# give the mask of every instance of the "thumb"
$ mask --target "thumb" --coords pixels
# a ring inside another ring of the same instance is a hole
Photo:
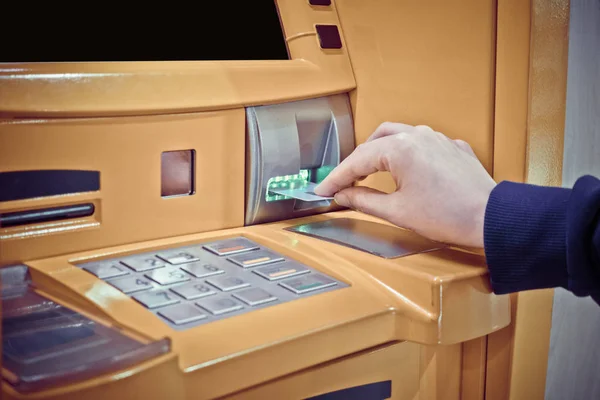
[[[389,194],[368,187],[360,186],[354,186],[342,190],[335,194],[335,200],[339,205],[381,218],[389,220],[393,213],[392,206],[392,200]]]

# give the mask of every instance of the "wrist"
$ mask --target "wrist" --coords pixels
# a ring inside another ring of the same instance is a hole
[[[485,240],[484,239],[486,216],[487,209],[491,194],[496,186],[496,182],[486,191],[480,194],[478,199],[474,204],[472,212],[473,217],[472,224],[471,240],[470,241],[475,248],[484,249]]]

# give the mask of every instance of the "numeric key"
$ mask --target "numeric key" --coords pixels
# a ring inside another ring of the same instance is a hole
[[[165,306],[179,303],[179,299],[173,294],[165,290],[158,290],[156,291],[146,292],[133,296],[134,299],[150,309],[153,309]]]
[[[146,279],[139,277],[132,276],[134,277],[130,277],[115,279],[107,282],[119,290],[120,290],[126,294],[136,293],[137,292],[151,289],[153,287],[151,282]]]
[[[188,281],[191,279],[190,275],[178,268],[161,268],[163,269],[154,270],[149,272],[145,274],[146,277],[162,285],[168,285]]]
[[[195,277],[200,278],[216,275],[223,274],[225,271],[215,265],[208,263],[197,263],[193,264],[182,265],[181,268]]]
[[[164,267],[166,265],[164,261],[152,256],[146,257],[139,257],[128,259],[121,261],[122,263],[126,265],[130,268],[137,272],[143,272],[155,269]]]
[[[123,265],[116,261],[110,262],[101,262],[87,265],[82,268],[101,279],[108,279],[120,276],[128,275],[130,273],[128,269]]]

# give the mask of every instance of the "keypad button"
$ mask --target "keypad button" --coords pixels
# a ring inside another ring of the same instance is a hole
[[[178,268],[161,268],[163,269],[154,270],[149,272],[145,274],[146,277],[162,285],[166,285],[188,281],[191,279],[190,275]]]
[[[225,275],[226,276],[221,276],[208,279],[207,278],[207,282],[223,291],[229,291],[238,289],[250,286],[250,284],[243,279],[237,276]]]
[[[187,250],[167,250],[169,251],[158,252],[157,256],[171,264],[176,265],[183,264],[191,262],[199,261],[201,259],[197,255]]]
[[[209,312],[214,315],[220,315],[231,312],[237,311],[243,308],[242,304],[238,301],[230,297],[217,297],[213,298],[209,298],[202,300],[198,301],[196,304]]]
[[[208,285],[198,282],[194,282],[172,288],[170,290],[176,293],[184,298],[188,300],[192,300],[216,294],[217,292],[212,288]]]
[[[322,275],[318,274],[311,274],[299,277],[290,279],[280,283],[281,286],[297,294],[301,294],[337,285],[337,282],[332,279]]]
[[[252,306],[256,306],[278,300],[277,298],[268,292],[260,288],[248,288],[233,294],[233,296],[247,304]]]
[[[260,250],[256,251],[253,251],[229,257],[228,260],[242,267],[246,268],[258,266],[283,261],[284,259],[283,257],[270,251],[266,250]]]
[[[84,266],[83,269],[95,275],[101,279],[107,279],[127,275],[130,273],[127,267],[121,264],[117,260],[112,262],[101,262]]]
[[[179,303],[179,299],[174,294],[169,292],[165,290],[156,290],[158,291],[145,292],[137,295],[131,296],[136,300],[141,303],[148,308],[152,309]]]
[[[164,261],[152,256],[146,257],[139,257],[128,259],[121,261],[121,262],[137,272],[143,272],[163,267],[166,265]]]
[[[222,256],[240,253],[246,251],[255,250],[259,248],[257,244],[245,238],[237,238],[227,239],[216,242],[209,243],[202,246],[209,251],[217,255]]]
[[[158,314],[167,319],[176,325],[180,325],[189,323],[201,320],[207,318],[207,315],[205,314],[198,308],[193,305],[187,304],[181,304],[165,308],[159,311]]]
[[[271,281],[273,281],[305,274],[310,272],[309,269],[295,262],[288,261],[288,262],[271,265],[263,266],[252,271],[262,277]]]
[[[192,264],[186,264],[179,267],[194,276],[198,278],[202,278],[215,275],[223,274],[225,271],[218,267],[213,264],[207,263],[196,263]]]
[[[139,277],[130,277],[115,279],[108,282],[113,286],[125,293],[129,294],[145,290],[149,290],[152,286],[151,282],[146,279]]]

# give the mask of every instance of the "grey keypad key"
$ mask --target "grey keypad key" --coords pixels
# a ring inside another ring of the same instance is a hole
[[[180,325],[189,323],[201,320],[207,318],[207,315],[201,311],[198,307],[190,304],[181,304],[165,308],[159,311],[158,314],[172,322],[173,324]]]
[[[192,275],[198,278],[202,278],[215,275],[223,274],[225,271],[213,264],[207,263],[195,263],[191,264],[181,265],[180,268],[186,271]]]
[[[130,273],[128,268],[116,261],[110,262],[100,262],[84,266],[83,269],[95,275],[101,279],[107,279],[127,275]]]
[[[242,304],[238,301],[230,297],[216,297],[214,298],[209,298],[202,300],[198,301],[196,304],[214,315],[220,315],[231,312],[237,311],[243,308]]]
[[[278,299],[267,291],[260,288],[248,288],[250,289],[245,289],[233,294],[233,296],[247,304],[253,306],[255,306],[275,301]]]
[[[240,237],[236,238],[226,239],[206,244],[203,247],[209,251],[217,255],[222,256],[240,253],[246,251],[255,250],[259,248],[257,244],[245,238]]]
[[[199,261],[201,259],[197,255],[193,253],[188,250],[167,250],[158,253],[157,256],[171,264],[176,265],[183,264],[191,262]]]
[[[158,291],[153,291],[141,293],[137,295],[131,296],[136,300],[141,303],[148,308],[152,309],[174,304],[176,304],[180,302],[176,295],[165,290],[156,290]]]
[[[228,257],[228,260],[244,268],[254,267],[267,264],[283,261],[284,259],[283,257],[273,252],[266,250],[260,250],[256,251],[253,251]]]
[[[169,289],[187,300],[192,300],[197,299],[211,295],[213,295],[217,293],[213,288],[208,285],[201,282],[194,282],[186,284]]]
[[[250,286],[250,284],[243,279],[237,276],[227,275],[223,275],[225,276],[220,276],[207,279],[207,282],[214,286],[223,291],[229,291],[238,289]]]
[[[167,268],[163,268],[151,271],[146,273],[145,276],[150,279],[162,285],[167,285],[177,283],[185,282],[190,280],[191,276],[185,272],[178,268],[169,267]]]
[[[150,281],[140,277],[134,277],[118,278],[107,282],[116,288],[127,294],[129,294],[137,292],[151,289],[153,287]]]
[[[284,281],[280,283],[281,286],[297,294],[301,294],[337,285],[337,282],[334,280],[325,276],[318,274],[310,274],[306,275]]]
[[[310,271],[308,268],[298,263],[290,261],[287,262],[264,266],[253,270],[254,273],[262,277],[271,281],[274,281],[292,277],[309,273]]]
[[[146,257],[139,257],[122,260],[121,262],[137,272],[143,272],[163,267],[166,265],[164,261],[152,256]]]

